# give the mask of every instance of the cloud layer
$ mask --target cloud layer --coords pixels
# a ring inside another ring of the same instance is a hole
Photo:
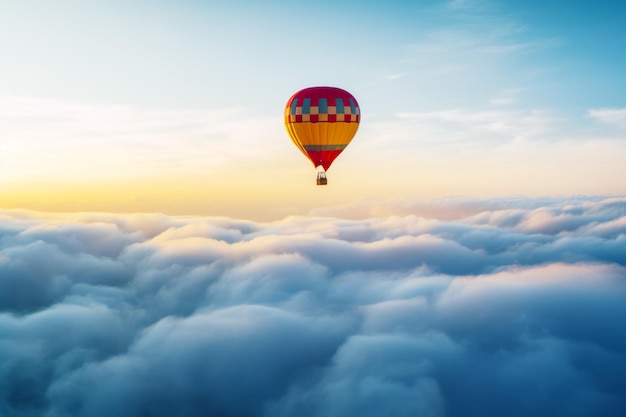
[[[0,416],[301,416],[479,416],[490,415],[619,416],[626,406],[623,394],[626,374],[626,198],[570,199],[398,202],[384,206],[384,216],[352,220],[327,213],[263,223],[228,218],[173,217],[157,214],[84,214],[58,215],[18,211],[0,211]]]

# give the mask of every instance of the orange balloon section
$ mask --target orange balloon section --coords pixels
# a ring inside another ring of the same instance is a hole
[[[357,132],[360,121],[360,110],[356,99],[348,92],[342,89],[334,87],[310,87],[297,92],[287,102],[284,115],[286,129],[293,142],[300,150],[320,171],[318,175],[318,185],[326,184],[325,172],[341,152],[345,149]]]

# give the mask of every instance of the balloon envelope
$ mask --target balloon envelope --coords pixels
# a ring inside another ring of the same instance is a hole
[[[321,166],[324,170],[328,170],[334,160],[348,145],[356,133],[360,122],[360,110],[356,99],[348,92],[342,89],[334,87],[310,87],[296,92],[287,102],[284,115],[286,129],[293,142],[315,167]]]

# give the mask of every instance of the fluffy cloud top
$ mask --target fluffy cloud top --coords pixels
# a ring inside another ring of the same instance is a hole
[[[587,199],[575,198],[556,200],[442,201],[428,203],[428,216],[420,216],[420,206],[401,202],[396,215],[352,220],[329,216],[291,217],[267,224],[228,218],[170,217],[157,214],[87,214],[57,215],[18,211],[0,211],[0,416],[297,416],[493,416],[619,416],[626,407],[623,395],[626,378],[626,198]]]

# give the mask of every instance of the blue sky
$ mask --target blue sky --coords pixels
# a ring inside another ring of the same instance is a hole
[[[453,95],[480,104],[480,99],[508,88],[530,89],[525,105],[584,110],[588,107],[620,107],[625,85],[620,76],[625,61],[619,52],[625,36],[619,22],[625,7],[622,1],[606,1],[598,3],[550,1],[506,2],[468,1],[382,2],[264,2],[236,1],[225,3],[208,1],[158,2],[3,2],[3,93],[142,105],[215,106],[241,105],[245,93],[250,90],[255,108],[281,96],[306,83],[336,82],[360,90],[387,77],[415,74],[403,83],[417,93],[425,86],[437,87],[441,94],[418,94],[436,102],[396,97],[402,106],[439,104]],[[434,84],[436,65],[451,65],[466,68],[473,82],[455,77],[460,88]]]
[[[249,217],[268,212],[263,201],[300,213],[317,207],[319,191],[311,187],[312,168],[289,141],[282,125],[282,107],[293,92],[313,84],[344,87],[358,98],[364,116],[355,140],[333,165],[323,203],[342,204],[355,199],[442,196],[622,194],[626,191],[624,170],[626,114],[623,46],[626,36],[619,23],[625,7],[621,2],[510,2],[462,0],[414,2],[214,2],[210,1],[98,2],[1,2],[0,24],[1,162],[3,198],[11,208],[158,211],[183,214],[227,214],[244,203],[252,209],[237,214]],[[261,177],[281,180],[282,191]],[[198,194],[211,194],[213,201],[198,201]],[[125,201],[112,206],[105,201]],[[210,179],[220,175],[219,185]]]

